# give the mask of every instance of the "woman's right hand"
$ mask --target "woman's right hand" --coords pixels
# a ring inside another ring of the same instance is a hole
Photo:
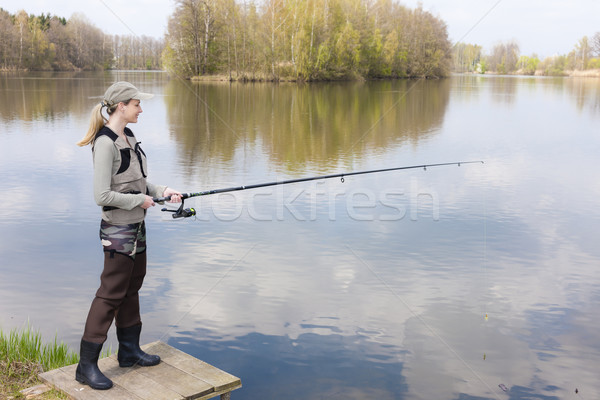
[[[147,195],[146,194],[145,199],[144,203],[140,206],[144,209],[147,209],[153,206],[155,206],[155,204],[152,197]]]

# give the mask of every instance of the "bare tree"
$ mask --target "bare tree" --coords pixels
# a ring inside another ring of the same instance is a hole
[[[575,46],[574,53],[574,65],[575,69],[583,70],[587,68],[588,61],[591,57],[592,49],[587,36],[582,37]]]
[[[19,33],[13,24],[10,15],[4,10],[0,9],[0,68],[9,69],[16,68],[18,61],[16,57],[18,53]]]
[[[511,41],[506,43],[500,43],[494,46],[491,54],[487,59],[489,70],[494,71],[501,74],[510,73],[516,70],[520,54],[519,46],[515,42]]]

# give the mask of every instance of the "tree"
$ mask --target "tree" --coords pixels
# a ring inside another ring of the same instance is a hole
[[[70,55],[75,54],[75,45],[73,39],[67,30],[66,25],[66,20],[53,16],[49,21],[48,28],[46,32],[46,36],[54,54],[51,68],[55,70],[72,70],[76,68],[71,61]]]
[[[26,60],[27,54],[27,49],[26,47],[29,41],[28,19],[29,19],[27,14],[24,10],[20,10],[15,17],[15,24],[18,29],[18,60],[17,67],[23,69],[27,64]]]
[[[353,71],[360,61],[360,52],[361,48],[360,43],[360,39],[357,31],[353,27],[351,23],[347,22],[343,28],[338,34],[335,40],[335,45],[334,50],[337,72],[342,76],[346,76],[352,71]]]
[[[590,46],[589,41],[587,36],[584,36],[575,46],[573,54],[573,63],[574,69],[583,70],[587,68],[588,61],[590,60],[592,52],[592,48]]]
[[[225,23],[223,16],[227,15],[219,7],[221,3],[217,0],[177,0],[174,14],[169,18],[164,59],[171,71],[176,71],[186,76],[197,75],[215,72],[223,60],[219,58],[222,48],[228,48],[216,39],[229,39],[228,35],[221,35],[221,30]]]
[[[49,69],[54,57],[54,53],[48,41],[44,32],[44,28],[48,29],[49,16],[47,20],[43,13],[41,17],[30,17],[29,20],[28,26],[30,42],[28,44],[28,64],[29,68],[37,70],[44,69]]]
[[[481,55],[482,47],[477,45],[461,43],[459,41],[453,48],[453,69],[457,72],[473,72],[477,70],[477,67],[481,60],[482,54]]]
[[[519,59],[517,63],[517,69],[521,71],[524,75],[534,75],[540,62],[537,56],[533,55],[532,57],[522,55]]]
[[[166,39],[167,42],[163,54],[163,61],[169,70],[177,74],[187,76],[200,74],[200,60],[201,48],[199,18],[199,5],[197,1],[193,0],[177,0],[174,14],[169,18]]]
[[[544,75],[549,76],[560,76],[564,75],[567,68],[567,63],[568,57],[563,55],[561,56],[547,57],[544,61],[539,64],[538,69],[542,70]]]
[[[15,26],[9,13],[1,9],[0,10],[0,68],[5,69],[18,68],[19,37],[19,33]]]
[[[451,60],[451,48],[450,43],[447,38],[447,28],[445,23],[441,20],[436,18],[430,13],[425,11],[420,6],[416,9],[412,10],[408,13],[404,31],[402,36],[406,38],[404,46],[408,49],[408,75],[411,77],[437,77],[446,76],[450,70]]]
[[[389,77],[402,77],[406,76],[406,53],[401,51],[401,45],[398,31],[394,29],[389,32],[385,38],[383,52],[384,56],[383,65],[383,73]]]
[[[69,33],[73,40],[74,48],[73,46],[74,53],[71,57],[72,63],[78,68],[89,70],[98,69],[106,69],[112,65],[113,56],[112,49],[107,45],[108,41],[106,35],[98,28],[91,24],[87,18],[81,14],[74,14],[68,21],[66,26]]]
[[[501,74],[506,74],[514,72],[517,66],[517,62],[519,59],[519,54],[520,52],[519,47],[515,42],[511,41],[506,43],[500,43],[494,46],[492,50],[492,54],[488,57],[488,67],[490,71],[494,71]]]

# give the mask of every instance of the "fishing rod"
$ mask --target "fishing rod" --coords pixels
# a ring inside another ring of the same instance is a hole
[[[483,163],[485,161],[460,161],[454,162],[416,165],[361,171],[332,174],[319,176],[292,179],[286,180],[240,186],[196,192],[182,193],[181,197],[182,201],[180,207],[176,210],[170,210],[164,207],[161,211],[173,212],[172,218],[186,218],[196,215],[195,209],[191,208],[184,208],[184,199],[201,196],[253,189],[272,186],[290,184],[310,181],[323,179],[340,178],[343,184],[345,177],[349,176],[384,172],[393,171],[415,169],[422,168],[426,170],[431,167],[435,167],[455,165],[460,167],[462,164]],[[153,202],[163,202],[171,199],[171,196],[153,198]]]

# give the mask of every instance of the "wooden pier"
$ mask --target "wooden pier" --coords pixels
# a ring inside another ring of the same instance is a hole
[[[159,400],[206,399],[220,396],[222,400],[229,400],[230,392],[241,387],[241,380],[234,376],[168,345],[159,341],[142,346],[143,350],[150,354],[155,354],[161,356],[161,363],[152,367],[138,367],[120,368],[115,354],[98,361],[99,369],[113,382],[114,386],[108,390],[95,390],[86,385],[81,384],[75,380],[75,372],[77,364],[64,367],[40,374],[40,378],[49,385],[65,393],[76,400]]]

